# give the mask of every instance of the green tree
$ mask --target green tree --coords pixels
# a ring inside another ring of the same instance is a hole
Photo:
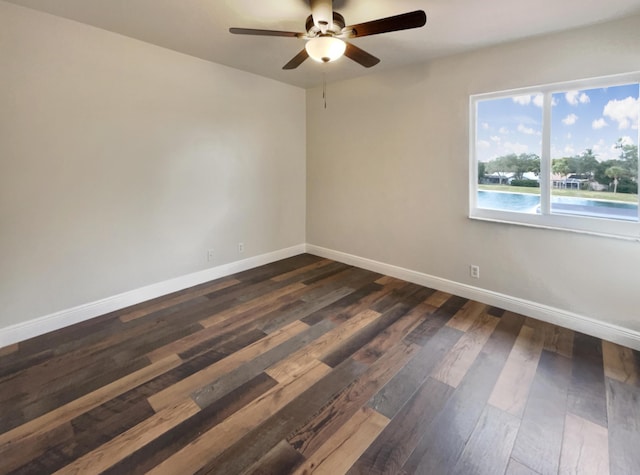
[[[576,171],[573,168],[570,163],[570,157],[562,157],[564,158],[553,159],[552,164],[552,173],[562,176],[566,176]]]
[[[628,172],[626,169],[620,166],[612,166],[607,168],[605,172],[606,176],[613,179],[614,189],[614,193],[617,193],[617,187],[619,183],[619,179],[626,175]]]
[[[480,162],[479,160],[478,165],[478,183],[481,183],[486,173],[486,166],[485,162]]]
[[[633,144],[623,144],[623,139],[619,138],[615,146],[616,149],[620,150],[620,161],[623,162],[621,166],[627,170],[629,177],[635,181],[638,177],[638,146]]]
[[[583,153],[578,156],[574,157],[576,173],[584,176],[587,175],[591,179],[593,178],[598,167],[598,162],[597,158],[592,149],[586,149]]]
[[[500,177],[506,177],[507,174],[512,173],[514,179],[521,180],[525,172],[534,172],[537,176],[540,172],[540,158],[534,154],[523,154],[525,153],[519,155],[511,154],[499,157],[491,161],[486,163],[486,171],[491,174],[495,173]]]

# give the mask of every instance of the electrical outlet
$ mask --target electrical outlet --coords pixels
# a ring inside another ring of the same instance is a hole
[[[479,266],[475,265],[470,265],[470,275],[472,278],[479,279],[480,277],[480,270]]]
[[[239,253],[243,253],[244,251],[244,244],[243,242],[239,242],[238,245],[238,251]]]
[[[215,256],[214,251],[214,249],[208,249],[207,254],[207,259],[209,262],[213,261]]]

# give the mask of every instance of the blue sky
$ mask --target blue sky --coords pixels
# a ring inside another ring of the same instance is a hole
[[[638,117],[640,109],[640,88],[637,84],[614,87],[568,91],[554,94],[551,127],[551,158],[557,158],[579,154],[588,148],[592,148],[599,160],[618,158],[619,152],[613,146],[620,137],[625,143],[638,144]],[[479,161],[488,161],[496,157],[512,153],[531,153],[541,155],[542,108],[542,95],[534,94],[478,102],[476,153]]]

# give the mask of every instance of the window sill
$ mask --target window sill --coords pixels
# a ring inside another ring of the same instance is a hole
[[[583,218],[574,216],[552,215],[543,216],[539,215],[528,215],[523,213],[503,212],[485,209],[475,209],[469,214],[468,219],[505,224],[516,225],[534,228],[575,233],[622,240],[640,242],[640,222],[623,222],[598,218]],[[601,229],[610,227],[614,229]]]

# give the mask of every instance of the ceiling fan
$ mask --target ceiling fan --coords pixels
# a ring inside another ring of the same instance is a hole
[[[310,0],[312,14],[307,18],[305,26],[306,33],[272,30],[241,28],[230,28],[229,32],[235,34],[300,38],[307,40],[304,48],[282,68],[288,70],[297,68],[301,64],[309,57],[319,62],[326,63],[337,59],[344,55],[365,67],[369,68],[379,63],[380,59],[352,44],[345,41],[347,39],[422,27],[426,24],[426,15],[424,11],[419,10],[366,22],[347,26],[343,16],[333,10],[332,0]]]

